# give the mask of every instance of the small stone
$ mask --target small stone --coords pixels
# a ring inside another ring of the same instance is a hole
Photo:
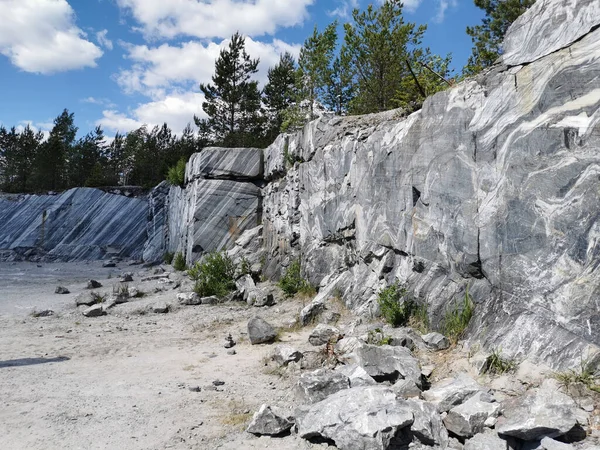
[[[133,273],[129,272],[126,272],[125,274],[124,272],[120,278],[121,283],[122,282],[132,282],[133,280]]]
[[[424,341],[428,348],[432,349],[437,351],[444,350],[450,347],[450,342],[447,337],[437,332],[433,332],[422,336],[423,341]]]
[[[231,355],[236,355],[237,353],[235,349],[233,349],[226,352],[228,353],[226,354]]]
[[[169,312],[170,307],[168,304],[164,303],[160,303],[153,306],[152,309],[153,312],[159,314],[164,314]]]
[[[201,388],[198,386],[191,386],[187,388],[189,389],[188,390],[192,392],[201,392]]]
[[[276,330],[267,322],[263,319],[257,316],[251,319],[248,323],[248,334],[250,341],[252,345],[264,343],[269,343],[274,341],[277,335]]]
[[[91,279],[91,280],[88,281],[86,289],[97,289],[103,286],[102,285],[102,284],[96,280]]]
[[[196,292],[188,292],[186,293],[181,293],[177,294],[177,299],[180,304],[185,305],[200,305],[201,303],[201,299]]]
[[[217,380],[219,379],[215,380],[211,383],[215,386],[220,386],[225,385],[225,382],[221,380]]]
[[[65,287],[61,286],[57,286],[54,293],[62,295],[69,294],[70,294],[70,290]]]
[[[293,421],[289,420],[288,415],[276,409],[265,404],[263,404],[257,413],[255,413],[252,420],[247,429],[247,432],[252,434],[259,435],[277,436],[289,430],[294,425]]]
[[[228,349],[234,347],[236,344],[231,335],[232,334],[229,334],[226,339],[226,342],[223,347]]]
[[[215,296],[206,296],[208,297],[203,297],[200,299],[200,303],[204,305],[214,305],[218,303],[219,303],[219,298]]]
[[[116,263],[114,261],[110,260],[111,261],[107,261],[102,264],[102,267],[107,268],[112,268],[116,267]]]
[[[50,310],[45,310],[41,311],[34,311],[32,314],[33,317],[48,317],[54,315],[54,311]]]

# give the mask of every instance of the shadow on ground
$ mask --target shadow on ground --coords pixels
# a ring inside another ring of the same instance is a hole
[[[0,368],[15,367],[34,365],[67,361],[71,358],[65,357],[56,357],[54,358],[26,358],[16,359],[12,360],[0,361]]]

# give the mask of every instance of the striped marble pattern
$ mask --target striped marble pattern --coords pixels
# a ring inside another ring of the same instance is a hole
[[[233,179],[238,181],[259,179],[262,178],[263,168],[263,153],[262,149],[252,148],[225,148],[209,147],[193,155],[188,163],[186,173],[186,181],[190,182],[197,178],[220,179]]]

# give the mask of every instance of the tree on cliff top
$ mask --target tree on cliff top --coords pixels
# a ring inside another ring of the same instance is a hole
[[[205,97],[202,107],[208,118],[204,119],[194,117],[196,125],[201,129],[210,129],[215,143],[228,147],[246,147],[256,145],[262,136],[261,97],[257,81],[250,79],[257,71],[259,60],[250,58],[245,49],[245,38],[238,33],[234,33],[227,48],[221,50],[219,57],[215,63],[215,73],[212,78],[212,84],[200,84],[200,88]]]
[[[472,54],[463,70],[464,75],[473,75],[492,65],[502,53],[502,42],[509,27],[512,23],[530,7],[534,4],[536,0],[474,0],[475,5],[486,12],[482,24],[472,27],[467,27],[467,33],[471,36],[474,46],[472,50]]]

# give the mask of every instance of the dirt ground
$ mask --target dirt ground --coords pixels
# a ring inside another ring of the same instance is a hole
[[[244,431],[254,412],[264,403],[292,406],[294,377],[275,373],[264,363],[274,349],[272,345],[250,345],[247,336],[247,320],[257,314],[276,326],[283,326],[296,316],[302,305],[300,301],[286,300],[270,308],[252,308],[238,302],[212,306],[177,306],[176,293],[189,287],[186,280],[179,289],[163,284],[164,292],[153,292],[160,285],[156,280],[140,281],[154,270],[120,263],[117,268],[107,269],[97,264],[56,264],[0,263],[0,448],[13,450],[90,449],[307,449],[328,447],[309,443],[294,436],[278,439],[254,437]],[[148,295],[111,309],[108,316],[87,319],[74,304],[74,297],[85,290],[87,280],[93,277],[105,285],[97,291],[110,293],[121,272],[134,272],[134,285]],[[309,330],[281,332],[281,341],[306,350]],[[229,332],[237,342],[235,355],[229,355],[223,345]],[[172,305],[168,314],[153,314],[151,306],[162,302]],[[30,312],[53,308],[55,315],[36,318]],[[65,285],[72,294],[54,295],[56,284]],[[222,386],[214,387],[214,380],[224,381]],[[181,281],[181,275],[173,275],[174,281]]]

